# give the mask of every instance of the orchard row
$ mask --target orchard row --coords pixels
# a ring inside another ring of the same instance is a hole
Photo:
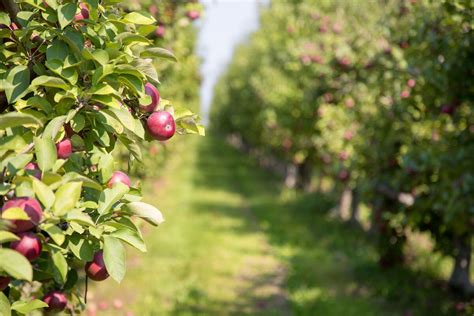
[[[474,89],[474,70],[473,4],[468,1],[445,0],[441,1],[310,1],[274,1],[261,17],[261,28],[252,37],[249,43],[239,47],[228,70],[218,84],[211,117],[213,126],[226,133],[239,135],[245,144],[290,165],[289,170],[296,170],[293,181],[297,187],[310,190],[318,186],[317,179],[333,178],[337,190],[352,193],[352,219],[357,220],[358,203],[363,203],[371,207],[372,231],[378,235],[381,266],[386,267],[402,263],[404,259],[404,247],[408,230],[429,232],[435,241],[435,250],[453,257],[455,262],[450,282],[453,288],[468,296],[474,295],[474,288],[469,280],[472,236],[474,229]]]

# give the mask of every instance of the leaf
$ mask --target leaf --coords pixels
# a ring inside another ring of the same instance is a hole
[[[142,252],[146,252],[147,251],[146,246],[143,240],[139,234],[135,231],[134,231],[127,229],[120,229],[111,233],[110,236],[112,236],[120,239]]]
[[[13,220],[30,220],[30,218],[26,212],[21,208],[17,207],[12,207],[2,211],[1,217],[2,219]]]
[[[12,304],[11,309],[16,311],[21,314],[28,314],[33,311],[39,309],[48,307],[48,304],[38,299],[34,299],[30,301],[16,301]]]
[[[66,281],[68,269],[68,265],[66,260],[61,252],[56,250],[52,250],[52,254],[51,257],[53,264],[53,274],[54,278],[57,283],[64,284]]]
[[[56,60],[60,61],[62,64],[69,54],[69,49],[67,44],[60,40],[56,39],[47,47],[46,54],[47,61],[51,61]]]
[[[141,58],[151,57],[168,59],[176,62],[178,61],[175,55],[170,51],[166,49],[158,47],[149,47],[151,48],[146,48],[140,55]]]
[[[67,91],[70,87],[68,84],[61,79],[56,77],[48,76],[43,75],[36,78],[31,82],[31,86],[41,86],[59,88]]]
[[[122,19],[124,22],[142,25],[148,25],[153,24],[157,21],[150,14],[141,12],[133,12],[126,14]]]
[[[63,29],[69,24],[73,21],[76,13],[77,7],[75,3],[66,3],[68,4],[60,5],[57,10],[58,14],[58,18],[61,28],[62,29]]]
[[[157,226],[164,222],[164,219],[162,214],[158,209],[151,205],[143,202],[131,202],[126,205],[126,208],[133,214],[137,216],[142,218],[151,224]]]
[[[57,216],[62,216],[72,209],[73,209],[76,204],[80,199],[81,195],[82,182],[71,182],[65,184],[59,188],[56,192],[55,197],[55,202],[52,208],[53,214]]]
[[[40,120],[33,116],[29,114],[17,112],[8,112],[10,113],[2,114],[0,117],[0,129],[2,130],[8,128],[19,126],[31,125],[36,126],[43,126],[42,122]]]
[[[52,119],[46,126],[42,134],[42,137],[45,138],[55,139],[60,130],[63,126],[66,120],[66,116],[64,114],[63,116],[59,116]]]
[[[109,56],[106,50],[98,49],[91,51],[88,49],[83,49],[82,54],[86,59],[93,60],[97,61],[99,64],[103,66],[107,64],[109,60]]]
[[[110,154],[104,154],[106,155],[102,155],[99,161],[98,166],[98,170],[100,174],[100,180],[103,184],[104,183],[110,179],[112,175],[114,168],[114,157]]]
[[[103,214],[109,212],[114,204],[120,200],[129,190],[128,186],[120,182],[116,182],[112,188],[107,188],[100,194],[98,208],[98,213],[102,215]]]
[[[89,215],[77,210],[74,210],[68,213],[67,213],[64,219],[69,222],[75,222],[82,225],[91,226],[96,226]]]
[[[35,194],[41,202],[46,208],[51,208],[55,201],[55,195],[53,191],[45,184],[41,181],[35,178],[31,178],[32,180],[32,184]]]
[[[16,235],[8,231],[0,231],[0,244],[2,243],[9,242],[17,240],[19,240],[19,237]]]
[[[0,248],[0,269],[4,271],[8,274],[17,279],[31,281],[33,273],[32,267],[29,261],[22,255],[14,250],[4,248]]]
[[[11,308],[10,303],[8,299],[3,292],[0,292],[0,315],[3,316],[11,316]]]
[[[110,236],[104,236],[104,248],[103,252],[105,265],[108,272],[113,279],[119,283],[121,282],[125,275],[126,270],[125,263],[125,250],[120,240],[114,237]]]
[[[56,161],[57,157],[57,152],[56,147],[52,139],[46,138],[35,138],[34,142],[35,148],[35,152],[37,160],[39,166],[42,171],[47,171],[51,169],[54,165]]]
[[[0,12],[0,26],[1,24],[6,25],[10,25],[11,21],[10,18],[8,14],[4,12]]]
[[[83,261],[88,262],[93,260],[93,258],[94,250],[92,244],[82,236],[76,233],[74,233],[69,239],[68,246],[69,248],[77,258]]]
[[[21,66],[17,66],[10,70],[6,79],[10,86],[5,89],[5,93],[9,104],[13,104],[27,93],[30,83],[30,72],[27,66],[19,65]]]
[[[60,246],[64,243],[65,239],[65,235],[63,230],[58,227],[57,225],[50,223],[46,223],[41,226],[41,229],[47,232],[48,234],[53,240],[56,244]]]

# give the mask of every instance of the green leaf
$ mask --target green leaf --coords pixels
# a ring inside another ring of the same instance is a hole
[[[31,86],[41,86],[59,88],[64,90],[68,90],[70,87],[68,84],[61,79],[56,77],[48,76],[43,75],[36,78],[31,82]]]
[[[162,214],[157,208],[152,205],[142,202],[131,202],[126,205],[126,207],[132,214],[142,218],[151,224],[157,226],[164,222],[164,219]]]
[[[140,55],[141,58],[151,57],[154,58],[162,58],[171,60],[176,62],[178,61],[175,55],[170,51],[166,49],[158,47],[149,47],[151,48],[146,48]]]
[[[47,47],[46,54],[47,61],[51,61],[56,60],[60,61],[62,63],[64,62],[69,54],[69,48],[67,44],[60,40],[56,39]]]
[[[142,25],[148,25],[156,23],[156,20],[150,14],[142,12],[133,12],[126,14],[122,19],[124,22]]]
[[[57,152],[56,147],[52,139],[46,138],[35,138],[34,142],[35,148],[35,152],[39,167],[43,171],[47,171],[51,169],[54,165],[56,161],[57,157]]]
[[[11,309],[21,314],[28,314],[33,311],[39,309],[45,308],[49,306],[44,302],[38,299],[34,299],[30,301],[17,301],[12,304]]]
[[[0,117],[0,130],[5,130],[3,129],[19,126],[43,126],[42,122],[40,120],[33,116],[29,114],[17,112],[8,112],[10,113],[2,114]]]
[[[126,270],[125,261],[125,250],[120,240],[114,237],[110,236],[104,236],[104,261],[108,272],[113,279],[119,283],[121,282],[125,275]]]
[[[103,66],[107,64],[109,60],[109,56],[106,50],[98,49],[91,51],[89,49],[85,49],[81,52],[85,59],[93,60],[97,61],[99,64]]]
[[[65,239],[65,235],[63,231],[56,225],[51,223],[47,223],[43,225],[42,224],[41,229],[42,229],[48,233],[48,234],[53,240],[56,244],[60,246],[64,243]]]
[[[79,224],[89,226],[93,226],[95,225],[90,216],[78,210],[74,210],[68,213],[67,213],[64,219],[69,222],[75,222]]]
[[[54,278],[57,283],[64,284],[66,281],[68,269],[68,265],[66,260],[61,252],[56,250],[52,250],[52,254],[51,257],[53,264],[53,274]]]
[[[42,134],[42,138],[44,138],[55,139],[60,130],[63,126],[66,120],[66,116],[64,114],[63,116],[59,116],[52,119],[45,128]]]
[[[19,237],[16,235],[8,231],[0,231],[0,244],[2,243],[9,242],[17,240],[19,240]]]
[[[41,181],[35,178],[31,178],[32,180],[32,186],[35,193],[35,194],[41,202],[46,208],[51,208],[54,203],[55,199],[55,195],[53,191],[45,184]]]
[[[3,293],[4,292],[0,292],[0,315],[3,316],[11,316],[11,308],[10,303],[8,299]]]
[[[57,10],[58,14],[58,18],[61,28],[62,29],[63,29],[69,24],[73,21],[76,13],[77,7],[75,3],[66,3],[68,4],[60,5]]]
[[[110,211],[113,205],[117,202],[129,191],[129,187],[121,182],[116,182],[112,188],[107,188],[100,194],[98,208],[98,213],[101,215]]]
[[[132,246],[142,252],[146,252],[147,251],[146,246],[141,236],[135,231],[134,231],[127,229],[120,229],[111,233],[110,236],[112,236],[118,238]]]
[[[7,26],[10,25],[11,21],[9,15],[5,12],[0,12],[0,24],[7,25]]]
[[[65,215],[68,211],[72,210],[81,197],[82,182],[71,182],[63,185],[56,191],[55,196],[55,202],[52,208],[53,214],[57,216],[61,216]]]
[[[16,251],[11,249],[0,248],[0,269],[4,271],[8,274],[17,279],[32,281],[32,277],[33,273],[32,267],[29,261],[22,255]]]
[[[12,207],[2,211],[1,217],[2,219],[13,220],[30,220],[30,218],[26,212],[21,208],[17,207]]]
[[[92,261],[93,257],[94,251],[92,244],[82,236],[76,233],[75,233],[69,238],[68,247],[73,253],[77,258],[85,262]]]
[[[103,184],[104,183],[110,179],[112,175],[114,168],[114,157],[110,154],[106,154],[102,156],[101,157],[98,164],[98,170],[100,174],[100,180]]]
[[[27,93],[30,83],[30,72],[27,66],[20,65],[15,67],[9,71],[7,78],[7,82],[10,86],[6,89],[5,88],[5,93],[9,104],[13,104]]]

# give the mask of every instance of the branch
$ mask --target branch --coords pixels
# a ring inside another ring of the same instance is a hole
[[[414,204],[415,198],[412,194],[408,193],[400,192],[398,192],[389,187],[388,185],[384,184],[378,184],[376,187],[376,191],[379,193],[383,194],[385,196],[390,199],[395,200],[406,206],[411,206]]]

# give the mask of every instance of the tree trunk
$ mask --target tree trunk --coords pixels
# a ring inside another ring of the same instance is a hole
[[[469,234],[466,236],[456,238],[455,243],[455,248],[454,265],[453,270],[451,276],[449,280],[449,286],[455,291],[465,296],[470,297],[474,297],[474,285],[470,281],[470,274],[471,254],[472,250],[471,243],[471,237]]]
[[[348,185],[345,185],[342,192],[339,203],[338,209],[339,217],[347,221],[350,217],[350,209],[352,202],[352,191]]]
[[[353,188],[352,191],[352,196],[350,208],[350,217],[349,222],[353,225],[358,227],[362,227],[361,226],[359,219],[359,208],[360,196],[359,192],[357,188]]]
[[[311,189],[312,171],[312,167],[311,162],[307,159],[305,159],[305,161],[297,166],[297,173],[296,186],[297,188],[306,191],[304,192],[309,192]]]

